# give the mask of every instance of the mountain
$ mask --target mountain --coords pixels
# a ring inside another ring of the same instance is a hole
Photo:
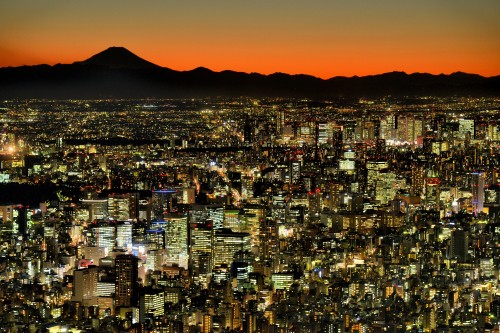
[[[185,98],[219,96],[286,97],[330,98],[340,97],[417,96],[431,95],[438,96],[500,96],[500,76],[486,78],[478,75],[458,72],[448,75],[434,75],[423,73],[407,74],[403,72],[396,72],[360,77],[334,77],[326,80],[307,75],[292,75],[281,73],[267,75],[229,71],[217,72],[201,67],[188,71],[177,71],[156,65],[139,57],[123,47],[112,47],[85,60],[71,64],[43,65],[0,68],[0,99],[18,98],[85,99],[110,98]]]
[[[156,68],[160,66],[154,64],[139,57],[125,48],[123,47],[111,47],[95,55],[84,61],[80,62],[74,62],[73,65],[93,65],[107,68],[124,69],[145,69]]]

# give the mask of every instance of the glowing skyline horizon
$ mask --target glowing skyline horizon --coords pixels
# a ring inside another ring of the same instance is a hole
[[[207,2],[196,0],[189,2],[152,0],[145,4],[132,0],[89,1],[84,4],[60,0],[48,1],[21,0],[0,2],[0,17],[4,26],[0,35],[0,67],[43,64],[71,63],[84,60],[112,46],[122,46],[144,59],[160,66],[182,71],[202,67],[217,71],[230,70],[243,72],[305,74],[326,78],[337,76],[366,76],[395,71],[447,74],[460,71],[488,76],[500,75],[500,1],[490,0],[439,2],[428,0],[405,2],[394,0],[369,1],[315,0],[306,2],[297,0],[255,1],[251,3],[225,0]]]

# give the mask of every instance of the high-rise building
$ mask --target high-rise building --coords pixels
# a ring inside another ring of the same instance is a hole
[[[162,228],[165,232],[165,250],[166,255],[164,256],[163,263],[169,265],[175,264],[181,267],[187,268],[188,252],[188,217],[180,214],[171,215],[165,217],[165,221],[161,224],[152,224],[152,227],[157,228]]]
[[[137,306],[138,298],[138,258],[132,255],[123,254],[116,256],[115,263],[115,305],[118,307],[126,307]]]
[[[224,229],[220,230],[217,230],[214,235],[214,240],[213,251],[214,249],[213,262],[214,260],[213,266],[219,266],[223,264],[230,266],[234,259],[234,255],[239,251],[250,251],[251,247],[250,239],[250,235],[247,233],[233,232],[229,229]]]
[[[318,144],[321,145],[332,143],[333,139],[333,128],[332,123],[325,123],[321,122],[317,124],[318,128]]]
[[[148,317],[156,318],[154,317],[164,315],[165,292],[161,289],[156,289],[148,287],[142,289],[140,293],[139,314],[139,319],[141,323],[145,323]]]
[[[112,194],[108,196],[108,214],[110,218],[115,220],[122,221],[138,218],[139,204],[139,197],[138,193],[127,193],[125,194]]]
[[[89,221],[97,220],[101,220],[107,218],[108,214],[108,200],[106,199],[84,199],[83,201],[82,199],[82,204],[88,207],[89,215],[88,220],[89,218]]]
[[[285,124],[285,111],[283,110],[278,110],[276,114],[276,127],[277,133],[278,135],[282,135]]]
[[[461,261],[465,261],[468,259],[469,239],[469,232],[462,230],[453,230],[451,238],[451,243],[450,254],[451,258],[456,258]]]
[[[472,199],[473,211],[474,215],[476,215],[483,212],[485,197],[485,177],[484,173],[480,172],[472,172]]]
[[[103,222],[92,230],[95,232],[96,246],[98,247],[105,248],[108,253],[115,247],[115,225],[110,225],[104,222]]]
[[[429,169],[424,180],[425,188],[424,186],[425,199],[425,203],[427,207],[431,207],[438,208],[440,203],[440,180],[439,175],[435,169]]]
[[[98,266],[89,266],[88,268],[80,269],[75,270],[73,276],[73,292],[72,301],[83,303],[83,302],[91,300],[93,297],[97,296],[98,270]]]
[[[225,209],[224,214],[224,228],[230,229],[235,232],[238,232],[243,231],[243,226],[242,221],[240,218],[240,211],[237,209]]]
[[[380,176],[382,170],[388,169],[389,164],[388,161],[367,161],[366,163],[367,175],[366,181],[367,185],[367,191],[371,191],[375,190],[376,184],[377,181]]]
[[[317,189],[313,191],[309,191],[307,196],[308,200],[309,221],[310,223],[317,222],[320,220],[320,214],[323,207],[322,206],[322,200],[323,196],[319,187]]]
[[[405,179],[398,179],[396,173],[390,172],[380,172],[376,184],[375,192],[376,194],[375,198],[382,204],[388,204],[396,195],[398,190],[406,188],[406,183]]]
[[[213,325],[213,319],[211,315],[207,313],[203,315],[202,328],[201,332],[204,333],[209,333],[213,331],[212,329]]]
[[[159,221],[163,220],[164,216],[173,211],[173,197],[177,194],[176,190],[163,189],[165,190],[157,190],[153,191],[152,196],[151,204],[152,220],[155,221]]]
[[[253,191],[254,180],[252,176],[242,176],[241,179],[241,188],[242,186],[241,195],[241,199],[244,200],[252,199],[254,194]]]
[[[28,232],[28,221],[27,208],[24,206],[19,206],[16,208],[17,212],[17,216],[16,221],[18,234],[23,236],[27,234]]]
[[[459,127],[458,134],[459,138],[464,139],[468,137],[470,138],[474,138],[475,133],[474,128],[474,120],[472,119],[460,119],[459,122]]]
[[[132,245],[132,224],[128,222],[124,222],[122,223],[117,225],[116,228],[116,246],[117,248],[126,249],[130,246]]]
[[[190,223],[190,239],[189,243],[190,255],[189,257],[190,261],[190,266],[193,272],[197,274],[209,274],[213,265],[212,251],[213,243],[213,236],[214,228],[210,220],[206,223]]]
[[[149,229],[151,230],[146,230],[145,235],[145,239],[149,246],[149,249],[153,249],[157,250],[166,248],[165,247],[165,231],[161,229]]]
[[[224,224],[224,206],[220,205],[212,204],[214,205],[193,205],[189,213],[189,220],[190,225],[197,224],[206,224],[210,220],[212,225],[214,229],[218,229],[223,228]]]

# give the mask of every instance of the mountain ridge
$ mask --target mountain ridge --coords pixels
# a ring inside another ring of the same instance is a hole
[[[105,67],[116,68],[144,69],[147,68],[159,68],[160,66],[141,58],[127,49],[123,47],[112,46],[105,50],[98,53],[83,61],[79,62],[73,62],[73,65],[93,65]]]
[[[360,97],[371,97],[391,95],[398,96],[420,96],[425,95],[452,96],[500,96],[500,76],[486,77],[475,74],[456,72],[450,74],[408,73],[396,71],[374,75],[346,77],[341,75],[325,79],[306,74],[290,74],[277,72],[271,74],[249,73],[227,70],[217,72],[204,67],[199,67],[186,71],[179,71],[157,65],[141,58],[124,47],[111,47],[82,61],[77,61],[71,64],[39,65],[0,68],[0,98],[119,98],[154,97],[161,98],[226,96],[334,98],[343,96]]]

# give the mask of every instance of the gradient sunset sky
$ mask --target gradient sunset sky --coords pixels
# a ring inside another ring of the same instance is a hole
[[[245,1],[233,0],[84,0],[0,0],[0,67],[22,65],[68,63],[83,60],[111,46],[123,46],[143,58],[156,64],[178,70],[188,70],[201,66],[217,71],[226,69],[267,74],[277,72],[310,74],[324,78],[341,75],[346,76],[376,74],[392,71],[444,73],[459,71],[491,76],[500,74],[500,0],[407,0],[249,0]]]

